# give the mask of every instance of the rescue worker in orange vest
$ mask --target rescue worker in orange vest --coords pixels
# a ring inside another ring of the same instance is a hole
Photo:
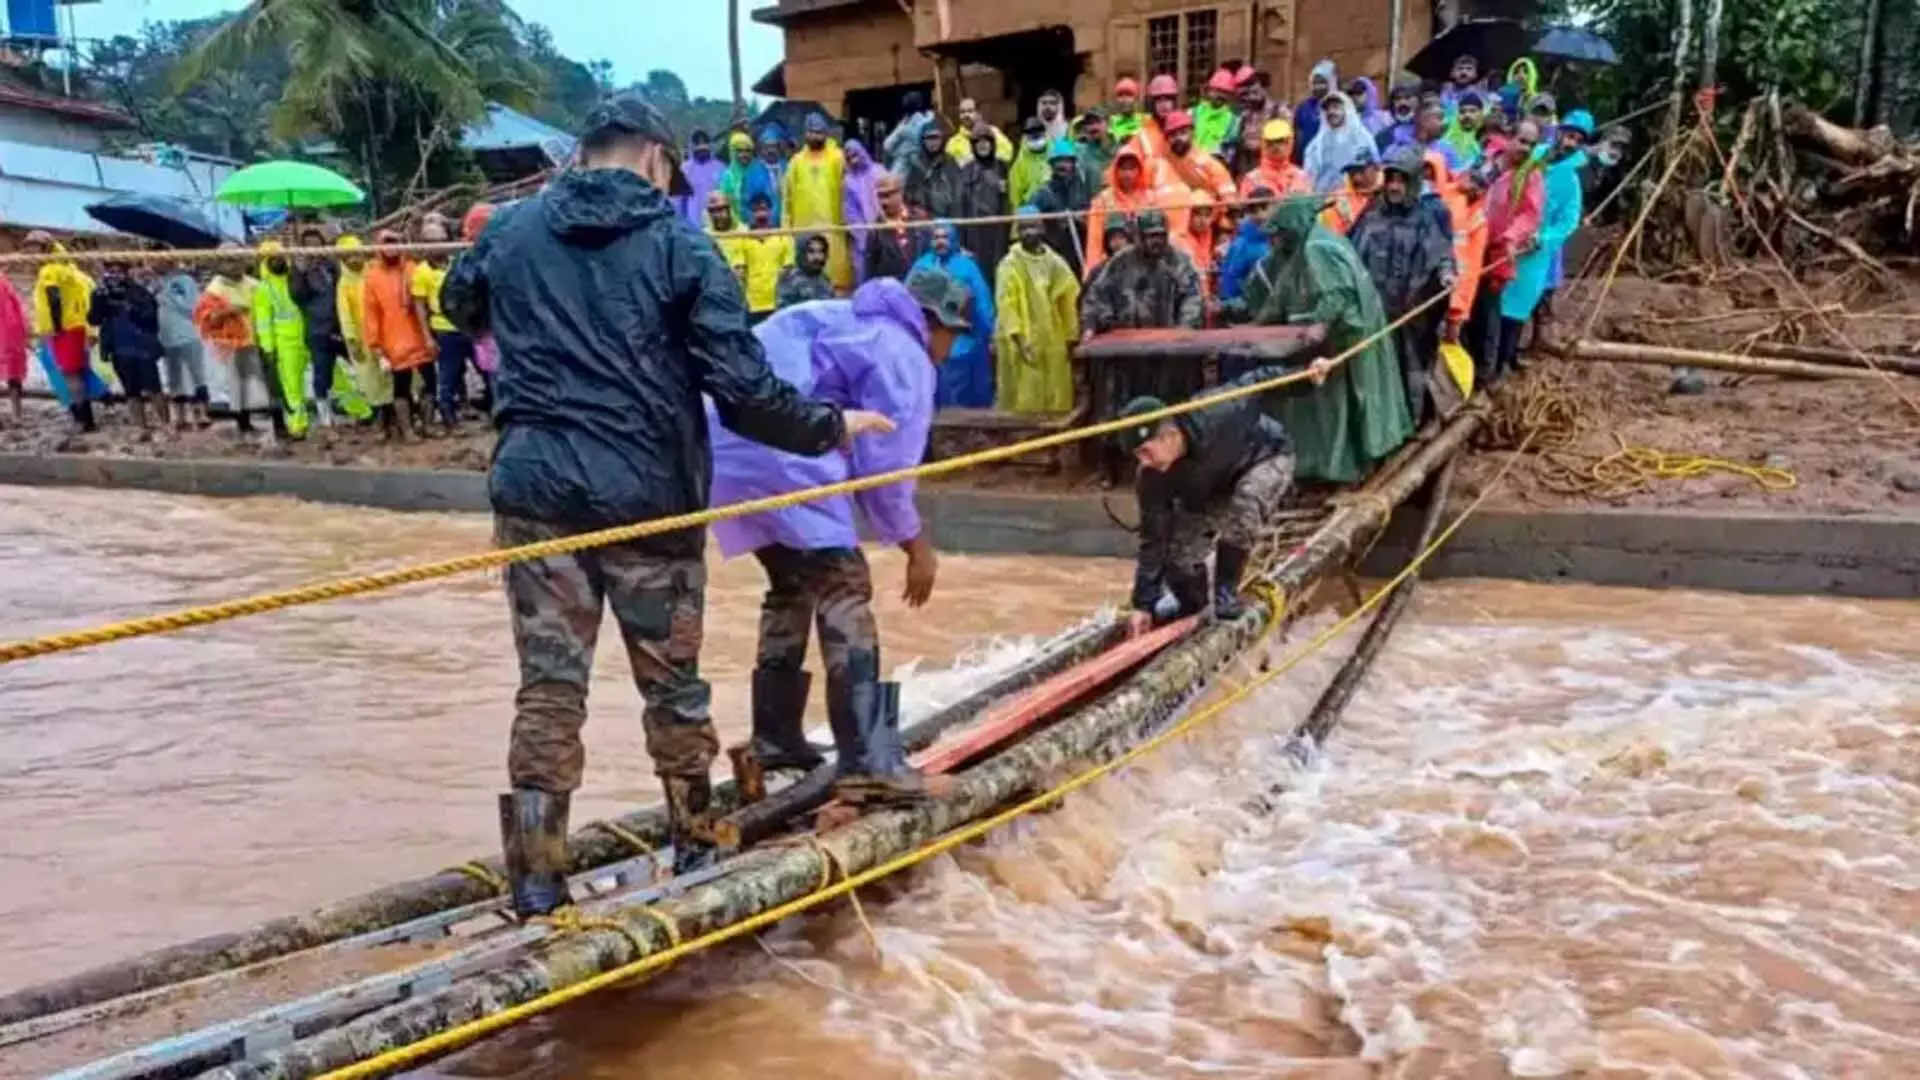
[[[1312,188],[1305,171],[1292,160],[1294,129],[1290,119],[1276,118],[1266,122],[1261,133],[1262,143],[1260,163],[1245,174],[1240,181],[1239,194],[1243,200],[1251,198],[1254,189],[1265,188],[1277,198],[1311,193]]]
[[[1176,111],[1168,115],[1163,126],[1168,142],[1164,163],[1166,168],[1162,178],[1172,186],[1176,185],[1211,195],[1213,203],[1229,201],[1235,192],[1234,181],[1227,167],[1218,158],[1195,145],[1195,123],[1187,111]]]
[[[1169,153],[1169,121],[1179,110],[1180,88],[1173,76],[1160,73],[1149,80],[1146,93],[1147,111],[1134,138],[1148,162],[1157,166],[1165,163]],[[1191,130],[1191,118],[1187,124]]]
[[[1087,253],[1083,272],[1089,280],[1107,255],[1105,233],[1110,218],[1122,219],[1146,209],[1160,209],[1166,212],[1170,235],[1183,235],[1187,226],[1189,200],[1185,191],[1159,185],[1137,143],[1129,143],[1120,150],[1106,174],[1106,186],[1093,199],[1088,212],[1086,245]]]
[[[1456,275],[1441,335],[1442,341],[1460,344],[1464,326],[1471,316],[1476,298],[1487,244],[1488,224],[1484,202],[1485,192],[1472,168],[1455,173],[1449,169],[1448,155],[1435,148],[1425,152],[1424,169],[1427,180],[1446,208],[1450,224]]]

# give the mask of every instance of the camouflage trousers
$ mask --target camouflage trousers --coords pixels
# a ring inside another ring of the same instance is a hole
[[[872,610],[873,587],[870,566],[859,548],[803,550],[772,544],[754,552],[768,575],[768,587],[762,601],[757,664],[770,669],[797,671],[805,666],[811,628],[817,623],[825,669],[830,682],[871,682],[879,679],[880,653],[877,625]]]
[[[1293,483],[1294,459],[1290,454],[1278,454],[1251,467],[1239,478],[1230,496],[1200,512],[1176,508],[1166,563],[1169,571],[1195,574],[1205,581],[1205,562],[1214,542],[1251,551],[1272,523]]]
[[[505,578],[521,675],[507,765],[512,787],[565,794],[578,788],[586,761],[582,739],[591,669],[604,608],[610,606],[627,651],[633,677],[645,703],[642,715],[646,744],[656,772],[664,776],[706,774],[719,749],[710,714],[710,687],[697,673],[702,638],[706,567],[701,558],[665,557],[623,543],[509,565]],[[579,531],[543,522],[496,515],[495,542],[503,548],[557,538]]]

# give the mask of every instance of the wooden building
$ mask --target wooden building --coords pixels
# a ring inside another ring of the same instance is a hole
[[[1211,4],[1193,0],[780,0],[753,13],[753,18],[784,30],[785,61],[755,86],[762,92],[818,101],[858,130],[885,128],[897,120],[901,95],[912,88],[927,91],[949,116],[960,97],[975,97],[989,121],[1005,126],[1030,113],[1042,91],[1059,90],[1075,110],[1107,99],[1116,78],[1171,73],[1195,93],[1220,63],[1237,58],[1270,72],[1276,92],[1292,101],[1303,91],[1311,65],[1323,56],[1336,60],[1344,77],[1385,74],[1389,44],[1390,0],[1220,0]],[[1434,0],[1403,0],[1402,56],[1409,56],[1428,40],[1433,26]]]

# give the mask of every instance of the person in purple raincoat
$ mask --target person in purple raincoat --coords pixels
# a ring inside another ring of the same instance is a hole
[[[812,677],[805,667],[811,629],[817,622],[827,681],[825,701],[837,752],[835,790],[843,800],[859,803],[912,801],[938,795],[946,778],[924,776],[908,763],[899,732],[899,685],[883,681],[870,567],[860,547],[860,518],[878,541],[899,546],[909,556],[904,599],[913,608],[927,603],[934,585],[938,562],[916,507],[914,481],[908,481],[714,523],[713,534],[726,558],[752,553],[767,573],[752,691],[753,755],[765,770],[817,768],[824,758],[805,738],[802,725]],[[772,371],[806,395],[884,413],[896,423],[892,433],[855,442],[851,452],[814,459],[786,453],[736,435],[723,426],[711,402],[706,406],[713,447],[712,505],[728,505],[920,465],[933,421],[936,369],[969,326],[967,290],[939,269],[917,268],[905,282],[883,277],[865,283],[848,299],[816,300],[781,310],[755,329]]]
[[[860,140],[848,140],[844,148],[843,205],[843,220],[846,225],[868,224],[880,221],[883,216],[878,184],[887,171],[875,162]],[[865,280],[866,252],[872,233],[867,230],[850,231],[850,243],[856,284]]]
[[[680,165],[680,170],[689,185],[690,193],[684,196],[675,197],[674,201],[681,217],[697,229],[704,230],[707,223],[705,217],[708,197],[718,186],[727,165],[714,155],[711,138],[706,131],[694,130],[689,137],[687,158]]]

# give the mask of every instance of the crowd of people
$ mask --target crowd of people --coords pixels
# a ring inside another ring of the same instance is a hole
[[[446,319],[439,302],[449,260],[384,253],[372,260],[352,253],[366,245],[359,237],[311,222],[293,227],[284,240],[267,240],[252,254],[209,260],[159,258],[104,263],[96,277],[82,269],[64,246],[44,231],[26,234],[24,250],[42,256],[27,300],[0,275],[0,378],[8,386],[13,420],[20,421],[28,361],[36,357],[51,390],[80,433],[98,431],[97,405],[124,401],[130,422],[146,437],[212,425],[209,373],[219,364],[227,410],[242,435],[275,443],[347,423],[378,424],[387,438],[408,441],[457,430],[468,412],[488,413],[498,352],[489,339],[464,335]],[[425,244],[452,239],[450,222],[428,214],[412,237]],[[469,241],[483,229],[494,209],[484,202],[470,209],[460,226]],[[293,257],[287,247],[338,249],[338,257]],[[398,229],[382,229],[373,239],[391,246],[409,239]],[[269,430],[258,431],[254,418],[264,412]]]
[[[1296,278],[1312,285],[1295,302],[1326,284],[1304,256],[1332,250],[1317,229],[1353,252],[1388,323],[1445,293],[1448,301],[1396,330],[1389,351],[1400,367],[1408,420],[1416,424],[1430,411],[1430,373],[1442,342],[1463,346],[1483,384],[1518,366],[1525,326],[1545,332],[1565,244],[1581,219],[1583,197],[1622,149],[1583,109],[1562,113],[1553,95],[1535,91],[1533,64],[1517,62],[1503,80],[1487,78],[1475,57],[1461,56],[1443,84],[1395,80],[1385,92],[1367,76],[1344,82],[1331,60],[1316,64],[1297,102],[1276,95],[1266,72],[1238,63],[1214,71],[1194,101],[1170,75],[1117,81],[1110,102],[1069,118],[1060,93],[1044,92],[1013,138],[983,118],[974,100],[962,100],[952,123],[910,92],[900,121],[877,148],[835,138],[826,116],[810,113],[797,142],[775,125],[714,139],[694,132],[681,167],[690,193],[677,201],[683,217],[710,232],[740,279],[756,320],[795,303],[848,294],[862,282],[937,265],[970,290],[972,327],[940,374],[939,406],[1057,414],[1074,405],[1073,343],[1109,329],[1284,321],[1299,313],[1285,285]],[[1306,216],[1282,212],[1297,202],[1313,208]]]

